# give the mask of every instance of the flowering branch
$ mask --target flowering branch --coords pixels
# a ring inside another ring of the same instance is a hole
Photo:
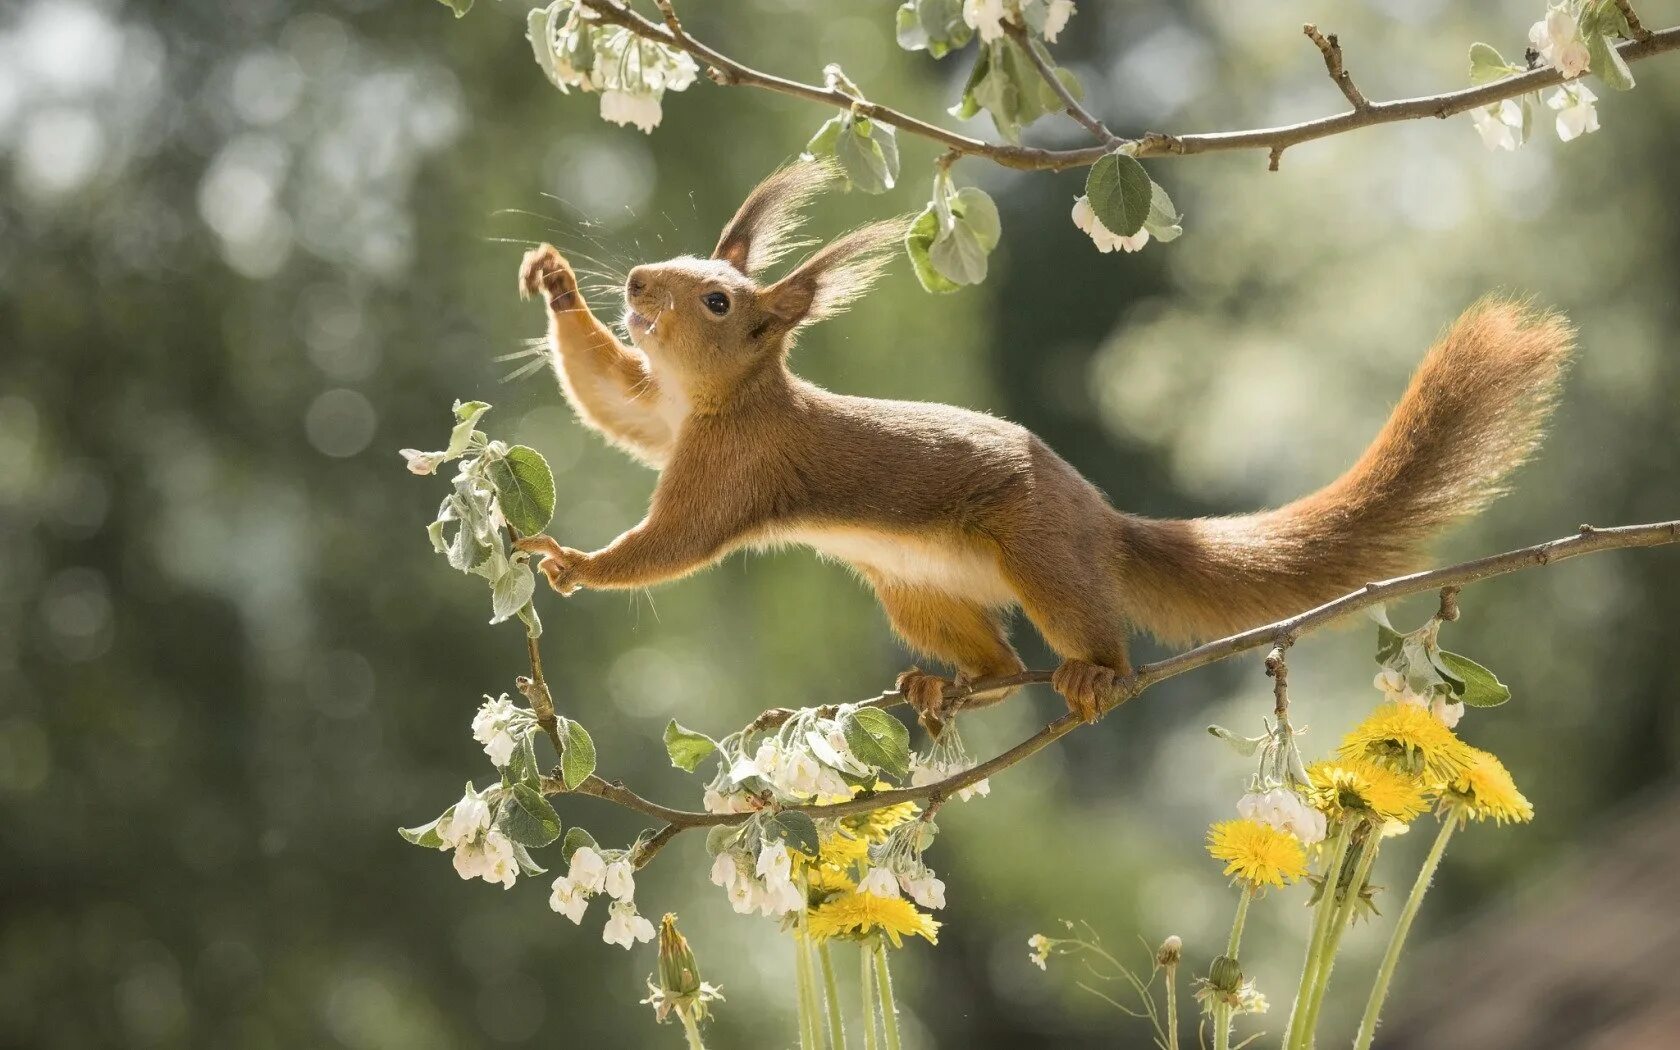
[[[677,20],[670,0],[662,0],[663,26],[636,13],[619,0],[580,0],[600,21],[625,28],[636,35],[686,53],[707,65],[710,78],[719,85],[745,85],[798,97],[846,111],[938,143],[962,155],[982,157],[1011,169],[1049,171],[1086,167],[1122,146],[1138,158],[1182,156],[1237,150],[1267,150],[1275,161],[1287,147],[1376,125],[1433,117],[1443,119],[1565,82],[1558,68],[1546,66],[1461,90],[1373,103],[1355,90],[1340,62],[1340,47],[1327,37],[1320,46],[1331,74],[1355,108],[1347,112],[1275,127],[1189,134],[1147,132],[1135,138],[1109,136],[1098,146],[1059,150],[991,143],[953,132],[879,103],[860,101],[842,91],[775,76],[744,65],[691,36]],[[1634,37],[1615,46],[1623,61],[1630,64],[1680,47],[1680,25],[1654,32],[1641,26],[1626,0],[1618,2]],[[1087,127],[1100,137],[1102,124],[1093,117]]]
[[[1680,520],[1605,528],[1583,525],[1574,535],[1450,566],[1373,583],[1286,619],[1204,644],[1157,662],[1141,665],[1100,708],[1104,714],[1161,681],[1263,646],[1275,647],[1268,664],[1276,681],[1275,691],[1280,712],[1286,710],[1286,673],[1282,652],[1303,634],[1355,613],[1396,599],[1433,590],[1441,590],[1440,620],[1456,619],[1458,591],[1463,585],[1596,552],[1680,543]],[[838,817],[865,813],[906,802],[942,803],[945,798],[1013,766],[1085,723],[1071,713],[1058,717],[1031,736],[994,757],[935,783],[868,793],[840,803],[784,806],[782,812],[799,812],[815,817]],[[636,859],[643,865],[677,834],[692,828],[739,824],[751,818],[751,813],[713,813],[673,809],[643,798],[623,785],[592,774],[569,792],[604,799],[664,822],[666,826],[641,842]],[[978,679],[945,689],[946,700],[957,701],[1003,687],[1049,682],[1051,670],[1031,670],[1013,675]],[[903,694],[888,690],[859,706],[882,707],[904,702]],[[561,776],[543,777],[542,792],[552,795],[568,792]],[[789,714],[776,708],[755,724],[775,725]]]
[[[1067,114],[1084,127],[1100,142],[1112,149],[1124,144],[1122,140],[1114,134],[1079,101],[1047,61],[1041,51],[1032,45],[1032,41],[1026,29],[1016,22],[1005,22],[1004,31],[1019,44],[1030,60],[1037,72],[1063,103]]]

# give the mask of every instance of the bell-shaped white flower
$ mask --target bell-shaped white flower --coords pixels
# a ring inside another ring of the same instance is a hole
[[[1566,79],[1576,78],[1589,69],[1590,53],[1586,42],[1581,35],[1577,18],[1562,4],[1550,7],[1544,19],[1533,24],[1529,33],[1529,40],[1543,63],[1557,68]]]
[[[517,879],[518,869],[511,841],[500,830],[492,829],[485,834],[482,845],[483,860],[479,874],[485,881],[500,884],[506,889],[512,887]]]
[[[460,801],[456,803],[447,820],[439,820],[435,830],[447,848],[458,848],[476,840],[491,827],[492,814],[490,807],[482,795],[472,790],[469,786]]]
[[[761,885],[747,872],[741,870],[725,889],[732,908],[737,914],[751,914],[759,909],[762,892]]]
[[[606,862],[596,850],[588,846],[580,846],[571,856],[567,876],[576,886],[589,893],[598,893],[604,889],[607,866]]]
[[[914,876],[899,876],[899,882],[905,893],[923,907],[931,909],[941,909],[945,907],[945,884],[930,871],[924,868]]]
[[[1297,792],[1282,786],[1259,792],[1248,792],[1238,800],[1237,809],[1239,816],[1291,833],[1307,845],[1322,841],[1326,832],[1326,822],[1322,813],[1305,802]]]
[[[870,869],[858,885],[858,891],[883,898],[895,898],[901,896],[898,880],[888,868],[876,867]]]
[[[1461,702],[1452,700],[1449,696],[1437,695],[1430,704],[1430,711],[1435,718],[1449,728],[1456,727],[1464,715],[1465,705]]]
[[[608,864],[603,877],[603,888],[605,893],[616,900],[628,900],[633,897],[635,888],[634,875],[634,866],[627,860],[618,860]]]
[[[650,133],[662,120],[662,108],[660,98],[654,94],[616,89],[607,89],[600,94],[600,116],[604,120],[621,125],[633,125],[645,133]]]
[[[1042,33],[1045,40],[1054,43],[1075,11],[1074,0],[1048,0]]]
[[[1487,107],[1480,107],[1471,111],[1472,120],[1486,147],[1491,150],[1515,151],[1522,144],[1523,111],[1521,106],[1513,100],[1507,99]]]
[[[790,881],[791,871],[791,854],[783,842],[766,842],[761,849],[756,862],[756,873],[769,886],[773,887]]]
[[[514,752],[518,745],[516,740],[507,730],[503,729],[496,732],[484,745],[483,750],[497,768],[503,768],[508,765]]]
[[[1557,112],[1555,124],[1559,140],[1566,142],[1600,129],[1595,106],[1598,97],[1584,84],[1574,83],[1559,87],[1547,100],[1547,106]]]
[[[472,732],[475,740],[481,744],[487,744],[496,733],[513,720],[516,709],[505,693],[494,699],[487,695],[472,720]]]
[[[446,461],[446,452],[424,452],[414,449],[401,449],[398,453],[405,458],[408,470],[415,475],[428,476],[434,474],[439,466]]]
[[[1128,236],[1119,235],[1108,229],[1096,214],[1087,197],[1082,195],[1076,199],[1072,212],[1072,219],[1075,225],[1089,236],[1100,252],[1108,253],[1121,249],[1129,253],[1139,251],[1148,243],[1150,236],[1147,228],[1140,228],[1135,234]]]
[[[635,943],[651,941],[655,935],[655,930],[650,921],[638,914],[633,903],[626,901],[616,901],[609,907],[609,917],[603,929],[602,939],[606,944],[617,944],[629,950]]]
[[[738,868],[734,855],[727,851],[718,854],[714,859],[710,873],[710,880],[712,884],[721,888],[727,888],[736,880],[738,873]]]
[[[760,913],[767,916],[784,914],[789,912],[803,909],[807,903],[804,893],[790,881],[784,880],[778,883],[765,885],[756,898]]]
[[[1010,18],[1004,0],[963,0],[963,17],[966,24],[977,31],[982,41],[989,42],[1002,38],[1005,33],[1004,22]]]
[[[550,900],[551,909],[567,917],[575,924],[580,924],[586,910],[590,895],[564,875],[555,879],[552,885]]]

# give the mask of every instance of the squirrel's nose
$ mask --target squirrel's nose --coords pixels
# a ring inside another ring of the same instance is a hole
[[[627,279],[627,290],[629,294],[633,296],[639,295],[646,289],[646,283],[639,270],[632,270]]]

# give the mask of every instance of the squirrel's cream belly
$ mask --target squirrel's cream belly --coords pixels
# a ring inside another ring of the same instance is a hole
[[[992,608],[1014,604],[1018,600],[998,566],[996,555],[980,545],[936,534],[917,536],[893,534],[862,527],[819,525],[795,525],[776,528],[759,539],[758,546],[794,544],[809,546],[823,556],[901,584],[937,589]]]

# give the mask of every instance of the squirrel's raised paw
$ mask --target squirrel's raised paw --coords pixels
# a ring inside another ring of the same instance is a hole
[[[537,567],[546,578],[552,589],[563,596],[568,596],[575,592],[581,585],[576,578],[578,568],[587,556],[582,552],[562,546],[546,534],[517,539],[513,546],[519,550],[543,555]]]
[[[1112,694],[1117,675],[1115,669],[1083,660],[1070,659],[1064,660],[1053,674],[1051,683],[1054,689],[1064,697],[1070,709],[1085,723],[1095,722],[1102,713],[1104,704]]]
[[[913,667],[897,676],[895,687],[916,712],[920,723],[931,735],[938,737],[951,713],[954,703],[947,703],[944,695],[945,689],[954,683],[942,677],[922,672],[917,668]]]
[[[540,295],[545,298],[552,309],[563,309],[571,307],[577,290],[576,278],[569,264],[552,245],[544,244],[527,252],[522,260],[519,277],[519,287],[522,298]]]

